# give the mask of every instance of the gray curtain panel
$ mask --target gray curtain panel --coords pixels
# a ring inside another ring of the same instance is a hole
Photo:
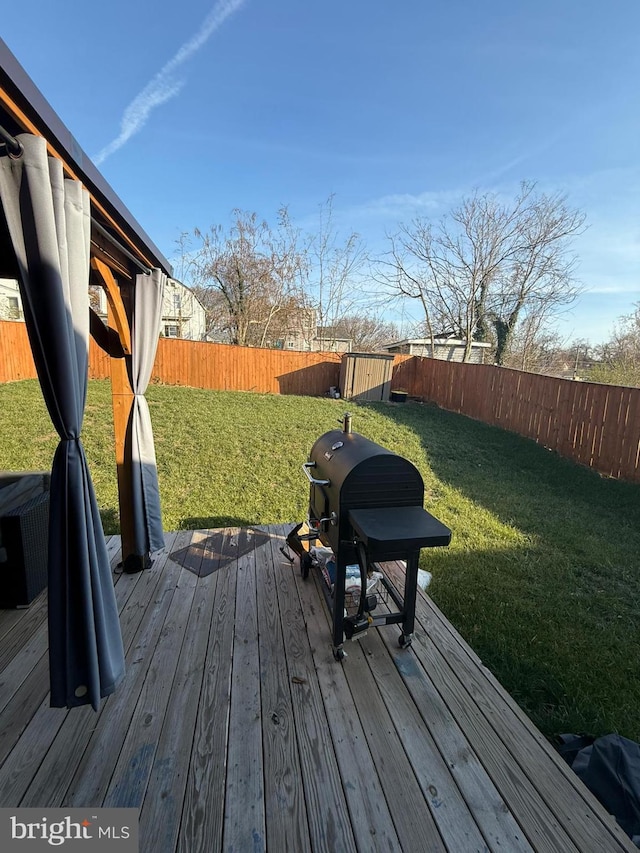
[[[45,139],[25,134],[18,137],[25,149],[19,160],[0,156],[0,199],[21,273],[21,289],[26,325],[44,399],[60,440],[53,462],[50,492],[48,591],[51,706],[69,708],[90,703],[97,711],[101,698],[113,692],[125,673],[122,640],[110,566],[97,503],[80,436],[86,399],[89,332],[90,196],[79,182],[64,178],[61,161],[47,156]]]
[[[132,328],[131,385],[135,395],[130,420],[131,434],[132,480],[135,553],[140,556],[164,548],[164,539],[153,434],[148,404],[144,395],[148,386],[157,350],[166,275],[157,268],[149,275],[141,274],[136,277],[135,297]]]

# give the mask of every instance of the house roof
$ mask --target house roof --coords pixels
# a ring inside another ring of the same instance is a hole
[[[349,342],[352,338],[343,334],[334,326],[328,326],[322,327],[318,326],[316,332],[316,337],[321,339],[330,340]]]
[[[466,340],[443,336],[442,337],[426,338],[418,338],[406,339],[383,346],[382,349],[388,350],[394,348],[413,345],[416,346],[428,346],[432,345],[439,346],[466,346]],[[491,343],[472,341],[470,347],[483,348],[491,348]]]

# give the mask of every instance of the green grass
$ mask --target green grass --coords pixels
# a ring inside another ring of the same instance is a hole
[[[426,489],[425,506],[454,531],[450,548],[422,552],[421,564],[435,575],[429,592],[439,606],[545,734],[582,730],[596,735],[614,731],[640,741],[640,485],[611,481],[562,459],[527,440],[424,404],[350,406],[355,430],[411,459],[423,473]],[[233,524],[291,522],[305,517],[307,493],[300,467],[317,435],[336,426],[346,406],[341,401],[151,386],[148,396],[154,426],[165,530]],[[0,469],[49,468],[57,441],[35,381],[0,386]],[[109,382],[90,383],[83,438],[107,532],[117,532],[117,495],[113,455]]]

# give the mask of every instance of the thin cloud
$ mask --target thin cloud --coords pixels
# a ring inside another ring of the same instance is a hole
[[[121,123],[120,134],[93,158],[96,165],[100,165],[112,154],[126,144],[129,139],[144,127],[152,111],[156,108],[179,94],[186,81],[176,77],[176,71],[198,51],[202,48],[213,34],[218,30],[225,20],[244,5],[245,0],[219,0],[194,36],[182,45],[176,53],[134,99],[125,109]]]
[[[396,220],[409,218],[427,213],[433,214],[446,209],[460,200],[464,193],[463,189],[447,189],[438,191],[426,191],[419,193],[402,193],[392,194],[370,200],[361,205],[351,208],[350,212],[356,215],[389,218]]]

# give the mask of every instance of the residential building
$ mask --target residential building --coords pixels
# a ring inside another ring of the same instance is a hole
[[[466,344],[464,340],[451,337],[441,336],[442,337],[406,339],[386,345],[381,348],[392,354],[407,354],[416,356],[429,357],[443,360],[459,362],[463,361]],[[469,363],[484,363],[492,344],[472,341]]]
[[[24,319],[18,281],[14,279],[0,278],[0,319],[7,320],[15,320],[19,321]]]
[[[206,318],[204,308],[193,292],[187,287],[175,279],[169,278],[165,286],[160,335],[167,337],[201,341],[206,339]]]
[[[277,342],[278,348],[293,350],[317,352],[349,352],[352,348],[352,339],[341,335],[339,329],[331,326],[317,326],[317,315],[315,309],[298,309],[292,317],[284,337]]]
[[[162,315],[159,334],[164,337],[201,341],[206,339],[206,322],[205,311],[202,305],[190,289],[175,279],[168,278],[165,287],[163,301]],[[91,287],[91,304],[95,311],[105,320],[107,314],[107,302],[106,295],[103,289],[99,287]]]

